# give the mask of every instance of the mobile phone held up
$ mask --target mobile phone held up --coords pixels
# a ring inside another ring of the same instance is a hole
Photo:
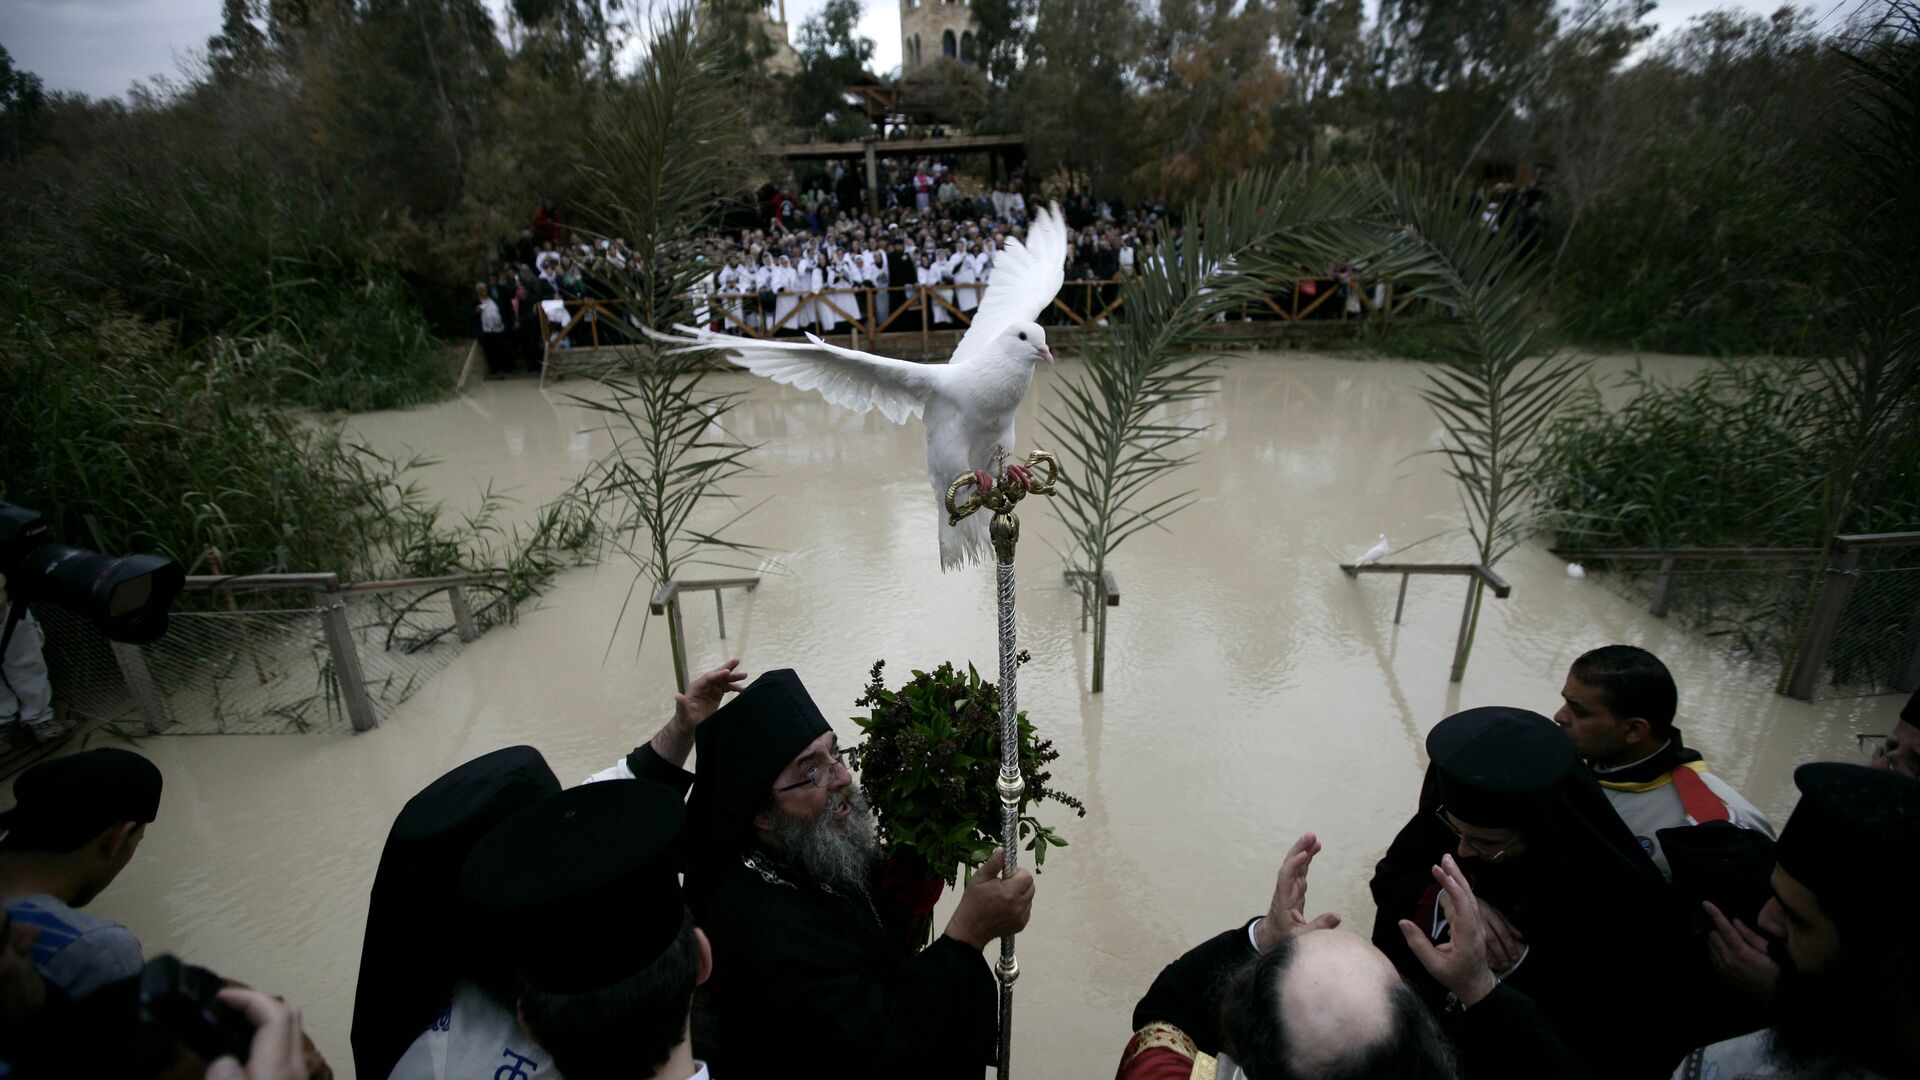
[[[140,1003],[142,1026],[160,1028],[209,1064],[221,1056],[232,1056],[246,1063],[255,1026],[242,1014],[216,999],[216,994],[227,985],[224,980],[205,968],[184,964],[172,955],[161,955],[147,962],[140,977]]]

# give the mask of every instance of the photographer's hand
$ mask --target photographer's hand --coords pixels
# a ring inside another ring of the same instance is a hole
[[[223,1057],[210,1064],[204,1080],[309,1080],[310,1068],[305,1054],[300,1011],[279,1000],[249,988],[230,986],[218,992],[218,1000],[245,1015],[256,1026],[247,1064],[243,1066],[232,1057]]]

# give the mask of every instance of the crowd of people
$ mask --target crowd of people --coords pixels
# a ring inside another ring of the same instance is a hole
[[[829,162],[794,195],[784,188],[767,188],[750,223],[697,238],[686,253],[706,270],[690,288],[694,321],[711,329],[758,336],[837,333],[854,324],[894,333],[964,326],[978,307],[992,276],[995,258],[1007,238],[1023,239],[1034,206],[1020,177],[992,187],[965,181],[945,162],[886,163],[880,169],[886,198],[877,210],[868,209],[858,168],[848,162]],[[598,313],[578,301],[617,299],[618,279],[635,256],[623,238],[591,238],[563,229],[551,204],[543,203],[519,237],[502,244],[494,263],[473,287],[468,329],[485,354],[490,375],[537,369],[544,347],[571,348],[593,343]],[[1070,230],[1065,277],[1071,283],[1059,298],[1070,313],[1049,308],[1040,321],[1057,324],[1071,317],[1105,321],[1121,288],[1155,254],[1162,223],[1172,244],[1184,244],[1183,227],[1161,202],[1120,205],[1082,195],[1069,197],[1061,207]],[[1362,290],[1351,267],[1330,266],[1324,276],[1301,281],[1302,300],[1318,319],[1360,315]],[[1312,303],[1322,289],[1333,291],[1332,302]],[[544,312],[549,342],[540,337]]]
[[[1675,724],[1679,688],[1657,656],[1616,644],[1584,653],[1568,671],[1554,717],[1515,706],[1471,708],[1442,720],[1426,737],[1430,764],[1407,821],[1374,869],[1372,932],[1363,937],[1305,909],[1308,874],[1322,843],[1308,831],[1286,853],[1264,913],[1172,959],[1137,1003],[1117,1080],[1555,1077],[1898,1079],[1920,1075],[1920,945],[1901,915],[1920,880],[1920,693],[1891,733],[1873,736],[1871,764],[1812,763],[1794,771],[1800,801],[1780,830],[1710,768]],[[532,746],[504,747],[455,768],[410,798],[393,823],[372,884],[350,1041],[358,1076],[391,1080],[810,1076],[842,1071],[979,1078],[996,1053],[997,979],[983,952],[993,940],[1026,927],[1037,892],[1027,870],[1005,875],[999,851],[967,880],[943,932],[923,948],[900,930],[921,908],[885,872],[874,819],[835,734],[794,671],[772,670],[749,682],[735,660],[693,681],[653,737],[579,785],[566,787]],[[286,1004],[165,956],[147,959],[133,930],[81,911],[129,863],[160,811],[161,773],[136,752],[103,747],[47,760],[22,773],[0,825],[0,1077],[328,1077],[330,1068]]]

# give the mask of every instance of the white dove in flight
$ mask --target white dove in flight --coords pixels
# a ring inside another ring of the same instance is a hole
[[[1388,553],[1389,547],[1387,535],[1383,533],[1378,536],[1377,542],[1355,561],[1355,567],[1363,566],[1377,561]]]
[[[1005,447],[1012,461],[1015,413],[1028,392],[1037,361],[1054,362],[1043,328],[1034,321],[1054,299],[1063,284],[1068,234],[1057,204],[1036,214],[1025,242],[1009,237],[995,258],[991,278],[970,326],[945,365],[910,362],[829,344],[808,332],[805,342],[761,340],[681,325],[679,337],[647,330],[654,339],[679,346],[675,351],[725,349],[748,371],[803,390],[815,390],[830,403],[861,413],[876,408],[895,424],[920,415],[927,431],[927,474],[934,493],[942,570],[987,557],[988,514],[973,514],[954,526],[946,523],[945,494],[954,477],[974,471],[984,492],[993,483],[986,470],[997,447]],[[1007,466],[1015,482],[1026,483],[1031,475],[1022,465]]]

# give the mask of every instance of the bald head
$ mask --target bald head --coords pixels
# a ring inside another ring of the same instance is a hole
[[[1278,975],[1278,1023],[1289,1034],[1290,1066],[1300,1076],[1322,1076],[1388,1038],[1392,1027],[1391,991],[1402,983],[1390,961],[1368,941],[1341,930],[1316,930],[1301,935],[1293,941],[1294,956]]]
[[[1451,1051],[1428,1010],[1402,981],[1386,956],[1365,939],[1341,930],[1317,930],[1282,942],[1233,976],[1222,1004],[1222,1026],[1228,1052],[1251,1080],[1360,1080],[1372,1077],[1454,1077]]]

